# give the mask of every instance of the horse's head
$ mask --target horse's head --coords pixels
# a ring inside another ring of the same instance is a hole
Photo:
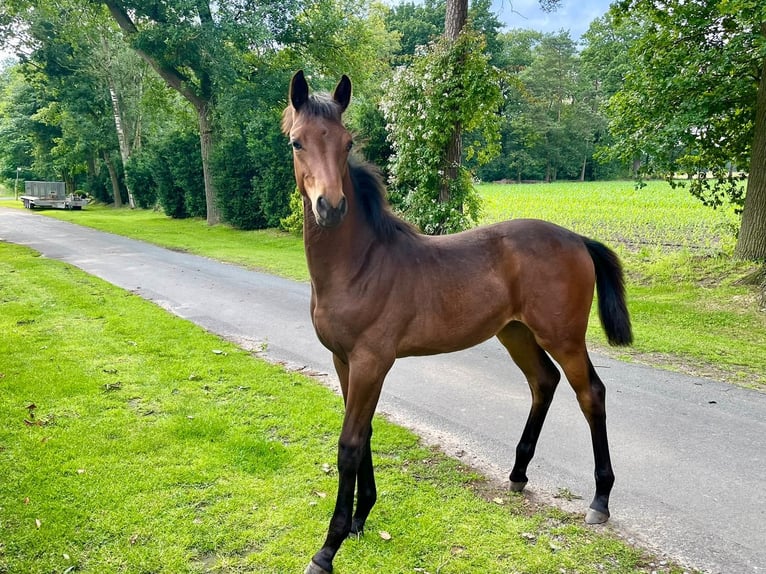
[[[348,203],[343,191],[343,182],[348,169],[348,156],[352,146],[352,137],[343,124],[341,118],[350,101],[352,88],[349,78],[343,75],[332,95],[318,94],[309,94],[309,87],[302,71],[298,71],[292,78],[289,93],[289,104],[283,115],[282,129],[289,138],[293,149],[294,167],[297,186],[302,194],[309,199],[317,223],[323,227],[331,228],[340,224],[348,210]]]

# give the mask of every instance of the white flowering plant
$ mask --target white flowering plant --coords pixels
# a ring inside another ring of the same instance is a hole
[[[390,81],[384,85],[384,96],[381,104],[393,153],[389,162],[389,195],[393,204],[411,221],[428,234],[448,233],[468,228],[477,221],[480,206],[478,195],[472,184],[472,174],[462,163],[462,158],[450,166],[447,161],[448,150],[457,125],[462,135],[462,150],[466,159],[475,158],[478,164],[486,163],[500,152],[499,124],[502,96],[500,86],[501,72],[490,65],[484,36],[466,25],[455,42],[442,38],[422,48],[414,57],[409,66],[398,68]]]

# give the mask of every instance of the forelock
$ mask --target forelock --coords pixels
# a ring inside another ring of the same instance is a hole
[[[308,101],[300,108],[300,114],[332,120],[339,122],[341,121],[342,111],[341,106],[334,100],[330,94],[324,93],[310,94]],[[283,113],[281,128],[284,134],[288,134],[294,121],[295,109],[289,104]]]

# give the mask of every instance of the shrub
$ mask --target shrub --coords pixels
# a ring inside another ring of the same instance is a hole
[[[290,190],[294,187],[290,151],[279,128],[279,116],[276,111],[270,110],[255,117],[236,133],[229,133],[225,141],[218,145],[215,156],[219,205],[223,219],[232,226],[242,229],[274,228],[280,226],[280,220],[289,214]]]

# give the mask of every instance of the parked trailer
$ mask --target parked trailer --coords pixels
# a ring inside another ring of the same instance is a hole
[[[48,207],[52,208],[81,210],[87,203],[87,199],[82,198],[73,194],[66,195],[65,182],[25,181],[25,195],[20,197],[23,203],[24,207],[30,209]]]

